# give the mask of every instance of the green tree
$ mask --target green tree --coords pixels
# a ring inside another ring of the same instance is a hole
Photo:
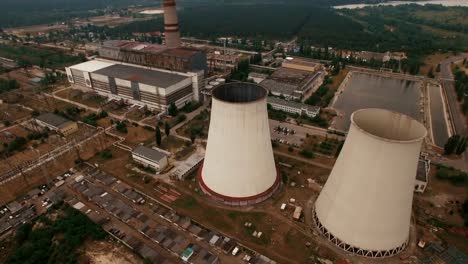
[[[445,155],[449,155],[454,153],[457,148],[458,144],[458,143],[460,140],[460,136],[458,135],[452,135],[447,141],[444,146],[444,151]]]
[[[165,122],[165,132],[166,136],[169,136],[170,134],[170,128],[171,130],[169,123],[167,122]]]
[[[169,115],[173,117],[177,116],[178,112],[178,109],[176,105],[174,104],[176,103],[171,103],[168,109],[168,111]]]
[[[159,126],[157,126],[156,129],[156,142],[158,146],[161,146],[162,138],[161,132]]]
[[[457,145],[457,147],[455,151],[456,154],[459,155],[463,154],[466,151],[467,143],[468,138],[464,137],[462,137],[459,141]]]
[[[190,138],[192,144],[195,143],[196,138],[196,134],[195,133],[191,133]]]

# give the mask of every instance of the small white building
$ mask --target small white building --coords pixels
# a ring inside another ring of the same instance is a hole
[[[267,101],[270,106],[275,110],[278,110],[293,114],[306,115],[309,117],[313,118],[319,115],[320,111],[320,107],[316,106],[306,105],[308,104],[299,103],[294,101],[290,101],[274,97],[268,97]]]
[[[163,153],[157,150],[143,146],[139,146],[133,150],[132,153],[132,157],[134,161],[146,167],[152,168],[153,169],[159,172],[159,171],[163,171],[167,166],[168,165],[168,161],[167,156]]]
[[[426,188],[428,183],[428,179],[430,168],[430,160],[424,159],[420,159],[418,163],[418,167],[416,176],[414,192],[422,193],[424,192]]]

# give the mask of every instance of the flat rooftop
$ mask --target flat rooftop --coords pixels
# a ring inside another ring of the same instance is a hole
[[[50,125],[51,126],[58,128],[63,125],[71,121],[60,116],[52,113],[44,113],[46,114],[42,114],[35,118],[38,120]]]
[[[319,64],[315,62],[303,60],[301,59],[295,58],[291,60],[285,60],[284,63],[286,63],[298,65],[312,67],[318,66]]]
[[[184,58],[186,59],[190,58],[196,54],[200,53],[200,51],[192,48],[183,47],[175,48],[169,48],[165,45],[161,45],[144,42],[140,42],[121,40],[108,40],[103,43],[102,47],[107,48],[115,48],[120,50],[129,51],[137,51],[154,54],[159,53],[180,58]]]
[[[125,80],[137,82],[148,85],[155,86],[162,88],[167,88],[189,78],[189,77],[173,73],[169,73],[165,72],[147,69],[143,68],[120,64],[115,64],[110,66],[103,68],[93,72],[94,73],[112,77]]]
[[[261,81],[260,85],[264,87],[272,92],[277,93],[288,95],[293,95],[295,90],[299,87],[298,86],[286,83],[282,83],[275,80],[268,79]]]
[[[429,166],[426,160],[419,160],[418,163],[418,165],[416,177],[417,180],[423,182],[427,182],[427,169],[426,171],[427,166]]]
[[[69,67],[71,69],[73,69],[86,72],[92,72],[111,66],[115,64],[110,62],[96,60],[93,60],[89,61],[74,65]]]
[[[134,149],[132,153],[136,155],[141,156],[150,160],[155,161],[153,162],[158,162],[167,156],[163,153],[154,149],[143,146],[138,146],[138,147]]]
[[[307,78],[311,77],[311,72],[282,67],[278,69],[270,76],[270,79],[283,83],[285,83],[293,85],[299,85],[304,82]]]

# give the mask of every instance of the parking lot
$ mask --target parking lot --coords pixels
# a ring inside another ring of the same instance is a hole
[[[334,137],[341,138],[341,137],[327,133],[327,130],[319,128],[302,126],[291,124],[292,123],[281,122],[274,120],[269,120],[270,129],[271,133],[271,139],[276,140],[281,143],[298,147],[301,147],[304,142],[305,138],[309,135],[310,136],[315,135],[329,138]]]

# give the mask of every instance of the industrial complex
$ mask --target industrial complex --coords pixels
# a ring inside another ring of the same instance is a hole
[[[34,223],[40,216],[52,222],[66,210],[88,218],[107,236],[97,242],[108,245],[104,261],[89,253],[93,240],[82,245],[76,255],[91,263],[120,263],[113,253],[131,254],[142,263],[185,263],[204,264],[235,263],[264,264],[288,263],[351,264],[455,264],[468,263],[466,251],[468,194],[466,188],[468,166],[461,152],[468,141],[461,137],[450,154],[446,154],[447,138],[456,135],[447,94],[436,79],[364,68],[339,62],[301,57],[290,51],[298,48],[296,39],[286,43],[277,41],[255,50],[247,41],[225,37],[209,40],[181,37],[175,0],[163,0],[163,5],[152,11],[164,15],[164,32],[150,32],[147,38],[101,39],[87,57],[62,66],[60,71],[50,71],[44,67],[19,67],[4,74],[20,79],[21,87],[0,93],[0,245],[17,243],[13,232],[24,223]],[[387,62],[404,59],[405,53],[357,53],[361,59]],[[144,7],[137,7],[139,14],[152,13]],[[41,225],[31,224],[31,233]]]
[[[102,60],[93,60],[66,68],[68,79],[74,88],[86,91],[93,91],[100,95],[117,100],[123,100],[128,103],[140,106],[146,106],[150,108],[165,111],[169,105],[174,104],[178,107],[182,107],[188,102],[200,100],[199,93],[203,75],[187,73],[174,72],[129,64]]]

